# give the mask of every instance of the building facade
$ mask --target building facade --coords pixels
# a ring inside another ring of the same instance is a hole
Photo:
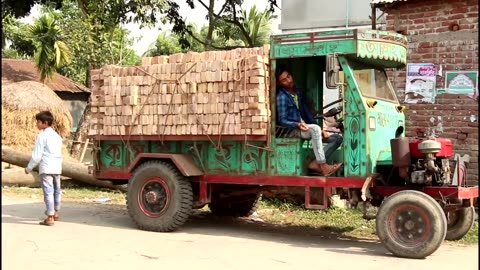
[[[432,84],[435,89],[432,93],[433,97],[430,101],[412,102],[410,89],[414,88],[408,78],[412,74],[410,69],[407,77],[407,68],[390,72],[390,77],[400,100],[407,105],[406,115],[407,136],[415,136],[419,133],[424,132],[451,139],[453,143],[455,152],[462,155],[468,154],[471,158],[468,168],[469,182],[478,184],[478,54],[478,2],[470,0],[375,0],[371,2],[379,6],[386,15],[386,30],[393,31],[406,35],[409,41],[407,57],[408,64],[433,64],[434,70]],[[476,91],[468,92],[458,91],[462,87],[470,89],[472,84]]]

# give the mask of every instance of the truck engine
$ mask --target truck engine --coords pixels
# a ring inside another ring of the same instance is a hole
[[[405,180],[407,184],[433,186],[443,186],[451,184],[452,179],[449,159],[453,157],[453,149],[451,140],[442,138],[407,138],[398,136],[391,140],[391,146],[393,166],[398,168],[399,176]]]

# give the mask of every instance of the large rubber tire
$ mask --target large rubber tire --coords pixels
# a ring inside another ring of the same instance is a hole
[[[256,211],[258,203],[261,199],[262,195],[260,194],[256,194],[252,195],[248,195],[242,198],[240,202],[228,201],[227,199],[219,201],[213,201],[209,204],[209,208],[213,215],[219,216],[240,217],[247,217],[251,215]]]
[[[463,208],[455,212],[454,215],[450,215],[450,217],[447,217],[447,231],[445,239],[451,241],[458,240],[462,238],[471,230],[474,225],[475,221],[475,210],[473,206]]]
[[[127,208],[130,216],[140,229],[149,231],[166,232],[174,231],[186,222],[192,210],[192,205],[193,197],[191,184],[174,166],[169,163],[161,161],[147,161],[139,166],[134,172],[128,185],[127,200]]]
[[[418,191],[410,190],[395,193],[384,200],[378,211],[376,219],[376,228],[377,234],[381,241],[390,252],[399,257],[418,259],[422,259],[430,255],[438,249],[445,239],[447,228],[447,224],[446,217],[441,207],[433,198],[426,194]]]

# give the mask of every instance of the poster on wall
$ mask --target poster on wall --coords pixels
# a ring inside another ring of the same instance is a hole
[[[447,71],[445,77],[445,85],[447,93],[462,94],[467,95],[473,99],[477,99],[478,95],[478,71]]]
[[[407,66],[406,82],[405,93],[405,103],[433,103],[435,98],[436,75],[437,71],[435,65],[431,63],[408,63]]]

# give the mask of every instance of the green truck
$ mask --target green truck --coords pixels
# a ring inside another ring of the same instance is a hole
[[[128,185],[127,200],[128,212],[140,229],[163,232],[176,230],[187,220],[192,209],[208,206],[214,215],[242,217],[253,213],[262,193],[284,187],[300,187],[303,191],[306,209],[327,209],[330,196],[340,190],[351,190],[347,194],[355,194],[379,208],[376,218],[378,237],[395,256],[411,258],[423,258],[433,253],[445,239],[459,239],[472,228],[474,220],[473,199],[478,196],[478,186],[466,186],[465,166],[459,159],[451,161],[453,154],[451,141],[439,138],[404,138],[405,108],[399,102],[385,70],[404,67],[407,59],[407,41],[405,36],[387,31],[346,29],[342,30],[294,34],[275,35],[271,38],[270,53],[270,102],[272,119],[275,119],[275,69],[280,65],[290,65],[297,84],[309,99],[321,125],[323,117],[333,115],[342,124],[343,144],[332,157],[330,162],[343,162],[343,167],[330,177],[310,175],[306,165],[314,158],[310,140],[282,137],[282,128],[270,121],[268,135],[240,135],[212,136],[198,135],[170,136],[138,135],[126,136],[101,134],[92,136],[96,151],[91,173],[98,179]],[[337,101],[327,105],[323,104],[324,86],[328,89],[338,88],[340,94]]]

